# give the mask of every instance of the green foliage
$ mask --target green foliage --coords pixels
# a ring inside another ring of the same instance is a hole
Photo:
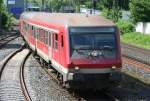
[[[119,28],[121,32],[121,34],[129,33],[134,31],[134,26],[131,22],[124,20],[119,20],[117,23],[117,25]]]
[[[93,4],[92,1],[88,1],[86,2],[85,3],[86,7],[89,8],[93,8]]]
[[[3,29],[7,30],[11,29],[15,22],[14,23],[15,19],[12,14],[11,14],[6,10],[4,6],[1,8],[1,22],[2,20],[1,24]]]
[[[146,35],[142,33],[134,32],[130,33],[127,33],[121,36],[121,40],[126,43],[127,43],[138,46],[139,47],[150,49],[150,35]]]
[[[104,8],[111,9],[115,6],[119,7],[119,9],[121,9],[128,10],[129,8],[129,1],[131,0],[100,0],[100,2],[103,7]]]
[[[121,9],[122,9],[122,5],[120,4],[122,0],[102,0],[101,2],[103,6],[103,14],[101,14],[108,18],[114,20],[112,21],[116,22],[121,18],[122,14]]]
[[[131,0],[130,6],[131,16],[132,19],[134,23],[141,22],[150,22],[150,0]]]
[[[114,20],[112,21],[116,22],[121,18],[122,14],[122,13],[119,9],[115,8],[111,9],[103,9],[102,14],[104,16],[109,19]]]

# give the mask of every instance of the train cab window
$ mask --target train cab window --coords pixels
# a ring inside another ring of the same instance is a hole
[[[48,33],[49,32],[45,31],[45,44],[49,45],[48,44]]]
[[[58,34],[55,33],[54,36],[55,34],[55,39],[54,42],[55,40],[54,44],[55,42],[54,48],[57,49],[58,49]]]
[[[61,35],[61,47],[65,46],[64,45],[64,41],[63,43],[64,39],[63,41],[63,35]]]

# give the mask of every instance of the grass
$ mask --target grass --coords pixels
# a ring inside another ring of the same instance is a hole
[[[148,35],[141,33],[135,32],[131,32],[133,33],[128,33],[121,35],[121,40],[122,42],[137,46],[143,48],[150,49],[150,35]]]

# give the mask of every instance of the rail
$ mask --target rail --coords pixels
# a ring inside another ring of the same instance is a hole
[[[22,89],[23,95],[26,101],[32,101],[27,89],[26,84],[24,78],[24,65],[27,59],[30,55],[31,52],[30,51],[25,55],[26,56],[22,58],[23,60],[22,59],[20,69],[19,77],[21,88],[20,86],[21,91]],[[5,67],[9,68],[6,66],[11,59],[19,53],[23,51],[24,49],[24,45],[18,49],[12,53],[7,57],[3,63],[2,67],[0,71],[0,80],[1,80],[3,72],[4,72]]]
[[[31,52],[25,57],[25,58],[23,62],[21,63],[20,72],[20,80],[21,86],[24,96],[26,100],[27,101],[32,101],[32,100],[29,93],[25,82],[24,73],[24,66],[26,61],[29,56],[30,56]]]

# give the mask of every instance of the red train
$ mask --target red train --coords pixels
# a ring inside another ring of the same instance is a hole
[[[114,23],[100,16],[94,15],[77,14],[73,13],[72,14],[62,13],[54,13],[32,12],[26,12],[21,15],[20,20],[20,31],[23,37],[32,50],[40,56],[46,63],[51,65],[61,76],[63,84],[67,86],[68,85],[75,87],[92,88],[103,88],[107,87],[111,85],[110,81],[117,81],[120,77],[117,71],[121,69],[122,63],[121,59],[120,38],[119,31]]]

